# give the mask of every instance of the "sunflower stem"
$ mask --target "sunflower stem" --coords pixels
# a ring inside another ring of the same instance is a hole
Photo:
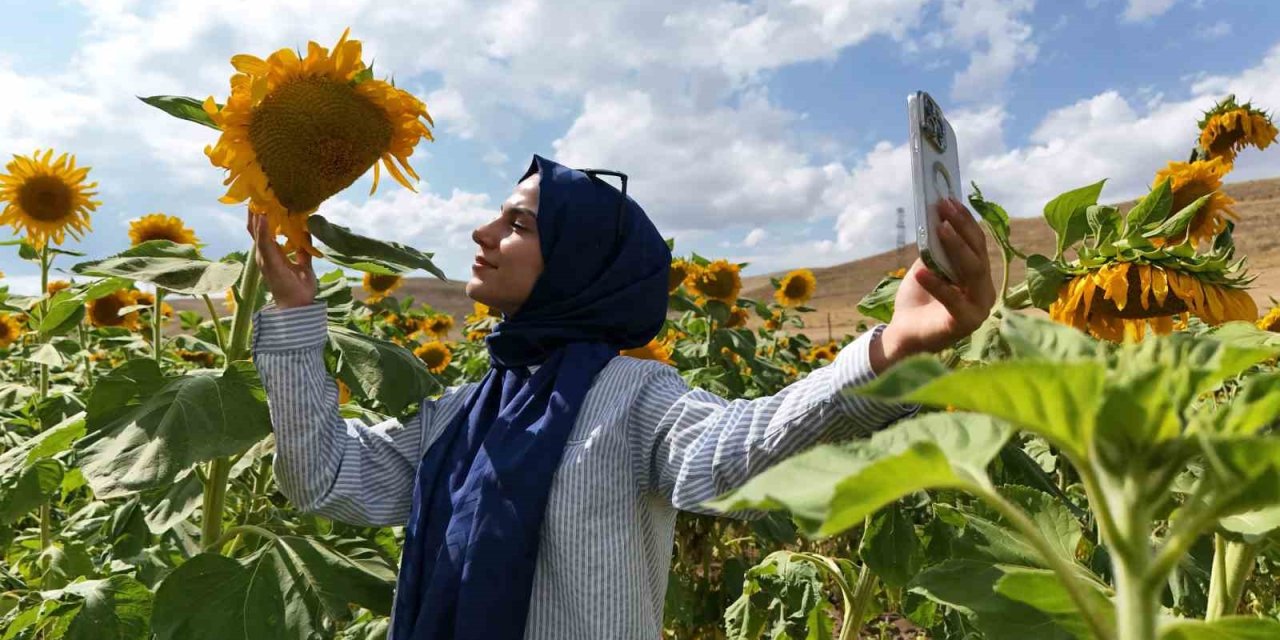
[[[202,297],[212,320],[215,337],[218,346],[225,356],[227,346],[221,321],[214,304],[209,295],[205,294]]]
[[[42,325],[47,317],[49,307],[48,302],[48,275],[51,259],[47,244],[39,251],[41,275],[40,325]],[[47,549],[51,544],[52,534],[50,506],[47,500],[40,505],[39,512],[41,549]],[[40,413],[40,407],[48,396],[49,384],[49,366],[41,362],[39,380],[39,401],[37,405],[37,420],[42,431],[47,427]],[[45,339],[43,326],[37,326],[37,343],[43,346]]]
[[[155,361],[158,367],[162,367],[163,348],[162,347],[162,309],[164,290],[162,287],[157,286],[155,292],[152,313],[153,349]]]
[[[83,319],[77,326],[79,340],[83,355],[83,361],[85,369],[86,388],[92,387],[94,383],[93,368],[93,364],[90,356],[91,352],[88,346],[88,336]]]

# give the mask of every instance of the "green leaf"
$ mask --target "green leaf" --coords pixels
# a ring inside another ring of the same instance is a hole
[[[59,591],[41,593],[47,598],[53,597],[79,604],[74,613],[63,640],[146,640],[150,637],[149,625],[152,609],[152,594],[143,584],[132,578],[124,575],[115,575],[105,579],[85,581],[71,584]]]
[[[63,476],[63,466],[52,457],[69,449],[74,441],[85,433],[85,423],[83,414],[77,414],[5,451],[0,457],[0,525],[14,522],[45,502],[51,494],[59,489]]]
[[[420,359],[404,347],[343,327],[330,324],[329,328],[329,342],[338,353],[337,375],[361,396],[378,399],[394,414],[411,404],[419,402],[433,391],[439,388],[439,384]]]
[[[1280,529],[1280,504],[1243,512],[1224,518],[1219,522],[1219,526],[1228,531],[1247,536],[1264,536]]]
[[[1058,577],[1052,571],[1040,569],[1020,569],[1003,568],[1005,573],[996,583],[994,588],[997,593],[1011,600],[1029,605],[1047,615],[1059,627],[1066,630],[1078,638],[1093,638],[1090,627]],[[1084,593],[1094,611],[1101,612],[1108,620],[1109,626],[1114,627],[1114,606],[1104,594],[1094,588],[1084,588]]]
[[[385,615],[390,612],[395,575],[388,565],[358,561],[313,538],[282,536],[269,541],[259,552],[241,562],[210,553],[197,555],[171,573],[157,589],[152,628],[160,640],[244,640],[325,637],[326,620],[349,620],[348,604],[355,604]]]
[[[980,216],[988,225],[998,243],[1003,247],[1012,247],[1009,239],[1010,231],[1009,216],[1002,206],[994,202],[986,200],[975,182],[971,182],[972,192],[968,198],[970,204]]]
[[[208,114],[204,111],[202,102],[193,98],[179,96],[157,95],[159,96],[143,97],[139,96],[140,100],[176,118],[200,124],[220,131],[219,125],[215,124]]]
[[[1179,620],[1164,627],[1160,636],[1161,640],[1273,640],[1280,636],[1280,620],[1240,616],[1229,616],[1209,622],[1194,620]]]
[[[864,315],[884,323],[889,323],[893,315],[896,295],[903,278],[885,277],[878,283],[874,289],[860,300],[857,306],[858,311]]]
[[[24,360],[38,364],[42,364],[54,369],[63,367],[66,363],[66,361],[59,350],[52,343],[45,343],[40,345],[28,356]]]
[[[1198,211],[1206,204],[1213,194],[1211,193],[1197,199],[1155,227],[1143,232],[1143,237],[1148,238],[1160,237],[1167,238],[1178,236],[1185,231]]]
[[[999,489],[1003,495],[1022,509],[1029,517],[1039,532],[1062,557],[1072,559],[1076,557],[1077,549],[1083,537],[1081,525],[1066,504],[1047,493],[1023,486],[1004,486]]]
[[[1057,263],[1040,254],[1032,254],[1026,258],[1026,276],[1027,288],[1032,304],[1038,308],[1045,310],[1057,299],[1062,286],[1070,279],[1070,275],[1060,269]]]
[[[719,511],[788,509],[802,529],[810,535],[831,535],[860,524],[867,515],[912,492],[933,488],[970,486],[985,476],[985,468],[1011,434],[1007,427],[985,416],[954,413],[933,413],[908,420],[873,435],[870,439],[837,445],[821,445],[766,470],[730,494],[708,504]]]
[[[879,512],[872,518],[870,526],[863,534],[859,555],[885,585],[891,588],[902,588],[911,580],[924,564],[924,548],[913,523],[899,503],[895,502]]]
[[[1009,312],[1004,314],[1000,331],[1002,336],[1009,344],[1015,355],[1024,358],[1057,360],[1058,361],[1091,360],[1095,358],[1100,349],[1099,343],[1082,332],[1059,323],[1021,313]]]
[[[172,529],[178,523],[188,518],[200,506],[203,495],[203,484],[195,473],[189,472],[179,476],[177,480],[163,488],[162,493],[152,501],[148,501],[150,505],[145,515],[145,521],[151,533],[161,535]]]
[[[1126,215],[1125,222],[1126,236],[1132,236],[1140,234],[1142,229],[1151,221],[1163,220],[1169,216],[1172,204],[1171,179],[1165,179],[1132,207]]]
[[[80,448],[82,471],[98,498],[109,498],[167,485],[192,464],[243,452],[271,431],[264,393],[250,362],[236,362],[219,375],[196,373],[166,379],[162,387],[105,425],[94,419],[92,397],[89,428],[93,441]]]
[[[62,335],[76,329],[84,317],[85,313],[85,304],[83,298],[64,291],[58,293],[51,301],[48,312],[40,318],[38,330],[44,337]]]
[[[972,617],[986,640],[1072,640],[1075,636],[1056,622],[1053,617],[1025,603],[1016,601],[996,591],[996,586],[1006,575],[1023,568],[975,560],[948,560],[924,570],[913,582],[911,590],[939,603],[955,608]]]
[[[823,582],[818,569],[809,561],[789,551],[779,551],[771,554],[746,573],[741,597],[725,611],[725,624],[727,636],[730,640],[755,640],[761,638],[785,640],[804,640],[813,636],[810,632],[822,630],[810,628],[814,613],[824,615],[827,602],[822,592]]]
[[[1207,405],[1207,409],[1195,415],[1189,431],[1227,437],[1252,435],[1262,428],[1274,422],[1280,413],[1280,373],[1273,372],[1250,376],[1231,400],[1224,405]]]
[[[73,266],[72,270],[79,274],[104,277],[117,277],[150,283],[174,292],[192,295],[221,294],[238,281],[242,268],[241,264],[234,262],[214,262],[201,258],[197,249],[191,245],[177,244],[167,240],[152,240],[130,248],[114,256],[102,260],[83,262]]]
[[[901,362],[867,385],[846,392],[903,403],[916,403],[982,413],[1009,421],[1019,428],[1042,436],[1057,446],[1084,458],[1095,427],[1097,410],[1103,386],[1105,371],[1097,362],[1058,362],[1038,360],[1007,361],[945,373],[945,369],[930,356],[915,356]]]
[[[400,243],[377,240],[351,232],[348,228],[330,223],[322,216],[313,213],[307,220],[308,230],[328,248],[325,257],[336,264],[349,265],[353,268],[366,270],[371,267],[380,267],[384,269],[399,269],[394,274],[416,269],[423,269],[443,280],[447,280],[442,272],[431,261],[432,254],[426,253]],[[356,265],[365,265],[364,269]]]
[[[1055,257],[1061,257],[1065,249],[1081,239],[1089,229],[1085,213],[1087,207],[1096,204],[1099,195],[1105,183],[1105,179],[1094,184],[1063,193],[1051,200],[1044,208],[1044,217],[1057,236],[1057,245]]]

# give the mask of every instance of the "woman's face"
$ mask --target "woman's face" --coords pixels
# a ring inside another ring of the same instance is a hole
[[[471,267],[472,275],[466,286],[466,294],[472,299],[499,310],[509,316],[514,315],[527,299],[544,267],[542,257],[536,217],[538,209],[540,175],[535,173],[519,183],[511,195],[502,205],[499,214],[489,222],[478,227],[473,231],[472,238],[477,245],[475,259]]]

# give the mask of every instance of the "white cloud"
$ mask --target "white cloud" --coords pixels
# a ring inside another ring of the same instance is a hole
[[[1127,21],[1141,21],[1150,19],[1156,17],[1165,13],[1175,4],[1176,0],[1128,0],[1126,8],[1123,14],[1123,18]]]
[[[969,65],[953,78],[952,93],[957,100],[988,102],[997,97],[1015,70],[1034,61],[1039,49],[1032,39],[1033,29],[1021,18],[1032,10],[1032,0],[944,0],[942,12],[943,21],[949,25],[949,41],[970,52]]]
[[[1232,25],[1224,20],[1220,20],[1211,24],[1197,26],[1196,37],[1205,40],[1213,40],[1225,37],[1232,33]]]
[[[757,227],[751,230],[742,241],[742,245],[746,247],[753,248],[760,244],[764,239],[768,237],[768,233],[765,229]]]

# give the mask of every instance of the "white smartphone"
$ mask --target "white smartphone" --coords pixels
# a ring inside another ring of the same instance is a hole
[[[962,201],[962,187],[954,132],[936,102],[923,90],[908,97],[913,190],[918,251],[924,263],[933,271],[953,283],[958,281],[951,262],[946,254],[937,231],[941,221],[937,207],[944,199],[953,198]]]

